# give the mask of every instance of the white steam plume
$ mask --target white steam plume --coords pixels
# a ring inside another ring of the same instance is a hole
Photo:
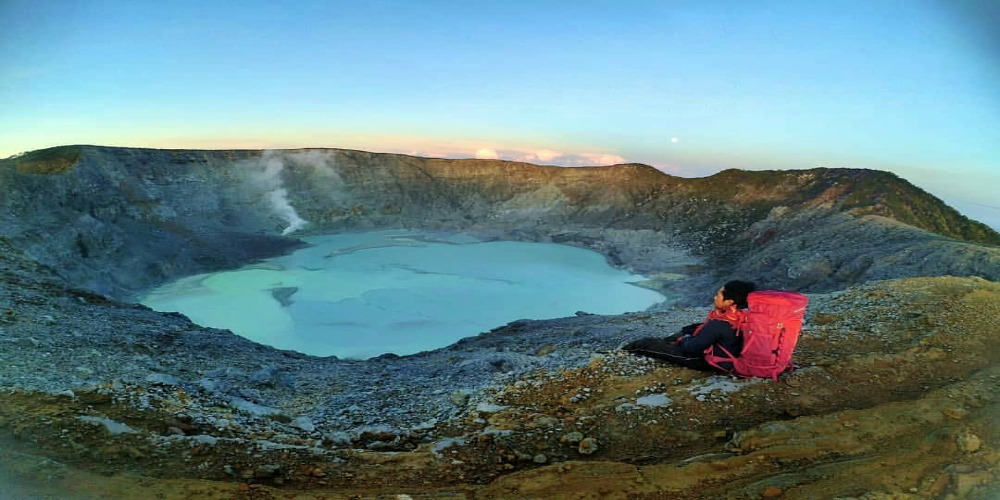
[[[300,217],[288,199],[288,191],[284,186],[281,174],[284,168],[284,162],[282,158],[273,152],[268,152],[264,154],[265,164],[265,169],[261,176],[256,179],[261,186],[268,191],[266,195],[276,215],[283,219],[289,225],[281,232],[283,236],[288,235],[304,227],[309,222]]]

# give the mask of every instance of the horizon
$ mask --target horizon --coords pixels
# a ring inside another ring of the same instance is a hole
[[[109,146],[93,144],[70,144],[52,147],[86,147],[136,149],[147,149],[165,151],[251,151],[274,152],[285,152],[327,150],[356,151],[363,153],[380,154],[406,155],[406,153],[391,153],[347,148],[329,147],[303,147],[279,149],[272,148],[268,149],[242,148],[219,149],[177,148],[150,148],[135,146]],[[587,168],[610,167],[629,165],[640,165],[652,168],[666,175],[684,178],[695,178],[710,177],[726,170],[738,170],[750,172],[761,172],[769,169],[744,169],[733,167],[701,175],[686,176],[669,172],[652,165],[645,164],[640,162],[623,163],[606,165],[562,165],[535,163],[530,163],[541,167],[564,168]],[[821,168],[836,169],[849,169],[872,170],[893,173],[885,170],[871,169],[864,167],[833,167],[817,166],[809,169],[775,169],[774,171],[808,170]],[[408,155],[427,159],[462,160],[479,160],[484,158],[468,157],[464,158],[458,157],[447,158],[443,157],[431,157],[415,155]],[[970,217],[970,219],[983,223],[1000,232],[1000,220],[993,224]],[[25,151],[3,159],[13,159],[22,155],[31,153],[33,151]],[[490,160],[526,163],[519,160],[496,159],[488,158]],[[923,189],[902,176],[898,176],[903,180]]]
[[[484,158],[563,166],[642,163],[679,177],[704,177],[726,169],[791,170],[818,168],[862,168],[892,172],[937,197],[966,216],[1000,230],[1000,204],[994,199],[1000,161],[1000,74],[996,33],[989,28],[1000,7],[987,1],[848,1],[821,6],[774,1],[751,5],[728,1],[683,7],[661,2],[510,2],[498,5],[435,1],[418,4],[378,0],[367,4],[309,1],[288,5],[210,1],[147,5],[111,0],[68,5],[20,1],[0,3],[0,18],[7,28],[0,38],[0,158],[48,147],[77,144],[166,149],[267,149],[334,148],[441,158]]]

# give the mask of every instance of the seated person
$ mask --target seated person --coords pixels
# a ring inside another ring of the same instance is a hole
[[[718,290],[714,298],[714,307],[705,322],[684,327],[680,332],[665,338],[643,338],[625,345],[622,349],[634,354],[656,358],[697,370],[710,371],[715,369],[704,358],[706,350],[712,346],[714,355],[725,356],[727,351],[735,356],[740,354],[742,346],[742,338],[736,334],[743,319],[743,312],[747,307],[747,296],[756,289],[753,283],[742,281],[730,281]],[[731,368],[731,363],[723,363],[723,368]]]

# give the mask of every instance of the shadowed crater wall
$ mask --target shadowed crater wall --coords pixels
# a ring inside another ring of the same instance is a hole
[[[988,226],[968,219],[902,179],[884,172],[850,169],[752,172],[729,170],[710,177],[690,179],[670,176],[644,164],[569,168],[490,160],[448,160],[335,149],[276,151],[200,151],[68,146],[38,151],[0,161],[1,207],[0,234],[37,261],[53,268],[73,286],[127,301],[148,288],[184,275],[232,267],[286,252],[299,245],[295,235],[396,228],[461,231],[485,238],[566,243],[598,250],[616,265],[650,276],[664,289],[701,291],[712,281],[735,275],[753,278],[762,285],[809,291],[828,291],[873,279],[947,274],[998,279],[998,235]]]

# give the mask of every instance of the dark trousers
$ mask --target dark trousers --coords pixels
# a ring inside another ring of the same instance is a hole
[[[679,335],[665,338],[642,338],[625,345],[622,349],[631,353],[666,361],[697,370],[706,371],[714,371],[713,367],[706,362],[702,353],[694,354],[685,354],[675,342]]]

